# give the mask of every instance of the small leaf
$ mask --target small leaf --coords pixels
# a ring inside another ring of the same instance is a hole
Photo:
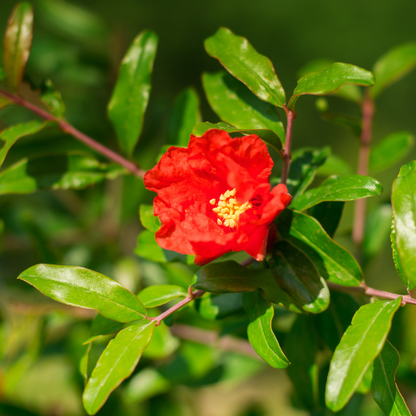
[[[397,46],[385,54],[375,63],[373,71],[376,78],[376,83],[371,91],[373,96],[374,97],[378,96],[382,90],[402,78],[416,67],[416,45],[415,41],[410,43],[404,44]]]
[[[373,378],[371,386],[371,390],[375,401],[387,416],[393,415],[408,416],[412,416],[400,392],[395,381],[395,376],[399,363],[400,358],[398,352],[391,343],[387,340],[379,356],[375,359],[374,363]]]
[[[209,55],[219,60],[222,65],[235,77],[241,81],[256,95],[261,99],[275,106],[283,107],[285,100],[285,93],[281,84],[276,74],[272,63],[268,58],[258,53],[246,39],[236,35],[226,28],[220,28],[213,36],[205,40],[205,49]]]
[[[216,294],[208,293],[201,298],[197,299],[195,306],[198,311],[201,315],[203,317],[210,320],[221,319],[235,314],[239,312],[243,309],[242,297],[242,293],[234,293]]]
[[[250,320],[247,330],[248,338],[255,351],[270,365],[275,368],[285,368],[290,364],[283,352],[272,330],[272,322],[274,314],[274,309],[272,305],[262,297],[260,290],[243,294],[243,303]]]
[[[143,226],[148,230],[154,233],[158,231],[161,225],[160,221],[158,217],[153,215],[153,205],[149,205],[143,204],[141,205],[140,206],[140,220]]]
[[[213,74],[204,73],[202,79],[205,92],[210,105],[216,114],[224,121],[241,130],[252,129],[268,129],[274,131],[284,144],[285,138],[285,134],[283,126],[276,108],[272,105],[264,102],[260,100],[255,96],[240,82],[225,72],[221,71]]]
[[[90,330],[89,338],[83,342],[83,345],[89,344],[101,336],[107,335],[118,332],[120,330],[124,327],[124,322],[119,322],[106,318],[100,314],[97,315],[92,322]]]
[[[179,286],[171,285],[154,285],[146,288],[141,291],[138,296],[139,298],[146,308],[153,308],[164,304],[179,297],[185,297],[188,295],[185,289]]]
[[[98,361],[86,386],[83,395],[83,400],[84,406],[87,412],[92,415],[96,413],[103,406],[111,392],[117,388],[123,380],[130,376],[134,370],[143,352],[149,343],[156,323],[144,320],[120,331],[116,338],[110,341],[110,342]]]
[[[372,196],[380,196],[383,188],[379,182],[370,177],[359,175],[349,175],[333,181],[329,184],[308,191],[300,196],[291,204],[291,208],[301,211],[305,210],[315,205],[324,201],[349,201]]]
[[[354,257],[346,250],[330,238],[321,227],[317,220],[304,214],[294,211],[286,210],[279,215],[277,224],[280,235],[306,254],[313,263],[322,277],[333,283],[345,286],[359,286],[363,278],[361,269]]]
[[[85,268],[73,266],[60,266],[54,265],[40,264],[31,267],[20,274],[18,278],[25,281],[33,286],[47,296],[57,301],[62,303],[79,307],[93,309],[101,313],[104,317],[115,320],[119,322],[129,322],[141,319],[146,314],[146,310],[138,298],[118,283],[108,277],[94,271]]]
[[[317,357],[318,347],[314,324],[310,316],[298,315],[288,335],[285,346],[292,364],[288,367],[288,375],[294,387],[294,394],[304,408],[312,411],[318,407],[318,368]]]
[[[129,155],[131,155],[136,145],[143,127],[143,121],[149,98],[151,87],[150,80],[157,47],[157,38],[156,34],[150,31],[144,31],[136,37],[123,59],[117,83],[110,101],[108,105],[108,112],[110,119],[114,126],[117,134],[122,151]]]
[[[70,154],[61,154],[36,157],[29,159],[25,158],[0,172],[0,195],[5,194],[27,194],[44,189],[81,189],[93,184],[100,182],[107,178],[112,179],[124,173],[124,169],[117,165],[108,165],[100,163],[93,157],[79,153],[74,153]]]
[[[345,202],[335,201],[330,201],[328,202],[323,202],[313,206],[308,213],[317,220],[328,235],[329,235],[332,239],[339,225],[341,218]]]
[[[15,7],[10,17],[6,30],[4,41],[4,50],[3,57],[4,69],[6,74],[9,87],[13,92],[17,92],[21,84],[27,61],[29,57],[32,42],[33,18],[33,8],[31,4],[27,2],[22,2]]]
[[[350,64],[340,63],[335,63],[323,71],[311,73],[298,80],[297,85],[291,98],[288,105],[289,110],[293,110],[296,102],[301,95],[326,95],[334,92],[344,85],[351,84],[371,87],[374,83],[374,77],[372,73],[366,70]]]
[[[324,280],[319,274],[311,260],[300,250],[287,241],[283,240],[277,243],[267,257],[267,262],[274,278],[280,287],[298,304],[306,311],[312,313],[319,313],[323,311],[328,307],[330,294],[328,289]]]
[[[201,116],[199,108],[199,98],[195,88],[187,88],[179,95],[174,104],[173,110],[168,123],[167,142],[174,145],[181,146],[187,146],[194,126],[201,122]]]
[[[390,301],[382,301],[369,304],[363,306],[358,310],[354,316],[351,324],[343,336],[340,343],[337,347],[332,358],[326,387],[326,404],[330,410],[337,412],[343,408],[356,390],[371,363],[380,352],[383,346],[389,332],[394,314],[400,306],[401,298]]]
[[[42,122],[35,120],[29,122],[12,126],[4,130],[0,134],[0,139],[4,142],[3,146],[0,150],[0,167],[1,167],[8,152],[14,143],[20,138],[29,135],[34,134],[42,130],[45,126],[47,122]]]
[[[402,269],[409,283],[409,288],[416,286],[416,178],[415,161],[401,167],[399,175],[393,182],[391,199],[392,203],[396,247]]]
[[[221,122],[216,124],[206,122],[202,123],[198,123],[193,130],[193,134],[197,136],[201,136],[207,131],[211,129],[219,129],[225,131],[229,133],[241,133],[241,135],[249,135],[254,134],[261,138],[266,144],[273,147],[282,155],[281,148],[282,150],[282,143],[278,136],[271,130],[263,129],[239,129],[232,126],[228,124]]]
[[[65,105],[63,101],[60,93],[55,89],[53,84],[51,80],[47,80],[42,83],[41,88],[41,95],[40,99],[48,108],[53,115],[58,118],[64,118],[65,112]]]
[[[414,138],[409,132],[397,132],[399,133],[394,133],[388,136],[371,149],[369,164],[369,169],[372,174],[386,169],[392,166],[405,156],[408,154],[414,143]]]

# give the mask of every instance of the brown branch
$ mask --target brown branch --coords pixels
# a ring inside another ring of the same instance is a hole
[[[291,147],[292,133],[293,121],[296,115],[293,111],[287,110],[287,123],[286,138],[284,150],[283,155],[283,162],[281,178],[281,183],[286,184],[287,178],[288,178],[291,160]]]
[[[90,137],[78,130],[66,121],[58,118],[39,107],[27,101],[21,97],[0,89],[0,94],[16,104],[26,108],[46,120],[54,122],[58,124],[62,131],[73,136],[75,138],[104,156],[124,167],[134,175],[141,178],[144,178],[145,171],[141,169],[134,163],[124,158],[124,157],[99,143]]]

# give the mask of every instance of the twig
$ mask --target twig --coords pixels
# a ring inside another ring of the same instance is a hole
[[[287,123],[286,138],[283,156],[283,162],[281,178],[281,183],[286,184],[287,179],[288,177],[291,160],[291,147],[292,131],[293,121],[296,115],[293,111],[287,110]]]
[[[366,176],[368,175],[368,170],[370,150],[370,145],[372,133],[372,124],[374,112],[374,105],[373,100],[369,92],[369,89],[366,89],[366,93],[362,105],[362,112],[363,116],[361,140],[359,154],[358,174]],[[364,238],[365,217],[366,211],[366,199],[363,198],[356,201],[352,240],[360,248]]]
[[[374,296],[386,299],[391,299],[393,300],[402,297],[402,304],[411,304],[416,305],[416,299],[414,299],[408,295],[402,295],[384,291],[379,290],[369,287],[364,283],[359,286],[354,287],[350,287],[338,285],[330,282],[326,282],[329,288],[336,291],[348,293],[353,292],[363,294],[372,297]]]
[[[62,131],[71,135],[99,153],[122,166],[136,176],[142,178],[144,177],[145,171],[141,169],[134,163],[126,159],[119,154],[104,146],[78,130],[66,121],[56,117],[39,107],[27,101],[21,97],[15,95],[1,89],[0,90],[0,94],[16,104],[26,108],[46,120],[54,122],[58,124]]]

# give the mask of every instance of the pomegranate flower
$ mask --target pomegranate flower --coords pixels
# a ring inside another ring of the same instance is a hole
[[[252,135],[233,139],[224,131],[213,129],[208,131],[201,137],[191,136],[188,148],[171,147],[162,157],[158,164],[145,174],[144,183],[146,188],[157,193],[154,202],[154,215],[158,215],[162,226],[156,234],[156,241],[163,248],[185,254],[196,255],[195,264],[203,265],[230,251],[245,251],[260,262],[265,257],[270,223],[289,205],[291,198],[285,185],[280,184],[272,189],[268,180],[273,164],[266,146],[258,136]]]

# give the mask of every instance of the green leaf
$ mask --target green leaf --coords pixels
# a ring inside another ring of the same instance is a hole
[[[157,35],[150,31],[144,31],[136,37],[123,59],[117,83],[108,106],[108,113],[117,133],[121,149],[127,154],[131,155],[138,141],[143,125],[144,114],[146,110],[149,98],[151,87],[150,80],[157,47]]]
[[[301,211],[305,210],[319,203],[326,201],[349,201],[372,196],[380,196],[383,189],[380,183],[374,179],[370,177],[359,175],[350,175],[335,180],[328,184],[308,191],[300,196],[291,204],[291,208]]]
[[[266,56],[259,54],[245,38],[236,35],[226,28],[220,28],[213,36],[205,40],[204,44],[206,50],[209,55],[219,60],[222,65],[235,77],[241,81],[256,95],[261,99],[275,106],[283,107],[285,103],[285,93],[281,84],[276,74],[272,63]]]
[[[29,122],[12,126],[4,130],[0,134],[0,139],[4,142],[3,146],[0,150],[0,167],[1,167],[8,152],[14,143],[20,138],[29,135],[34,134],[42,130],[45,126],[47,122],[42,122],[35,120]]]
[[[242,297],[242,293],[236,293],[214,294],[208,293],[201,298],[197,299],[195,304],[196,308],[203,318],[211,320],[221,319],[235,314],[239,312],[243,309]]]
[[[140,220],[143,226],[148,230],[154,233],[158,231],[161,225],[161,223],[158,217],[153,215],[153,205],[149,205],[143,204],[141,205],[140,206]]]
[[[308,213],[317,220],[328,235],[329,235],[332,239],[339,225],[341,218],[345,202],[333,201],[323,202],[313,206]]]
[[[330,176],[334,175],[339,176],[345,176],[353,174],[353,170],[351,166],[346,161],[339,157],[333,154],[329,154],[324,163],[319,167],[317,171],[317,175],[324,176]]]
[[[377,302],[365,305],[358,310],[354,316],[350,326],[345,333],[335,351],[331,363],[326,388],[326,404],[332,411],[337,412],[343,408],[356,390],[371,363],[380,352],[383,346],[389,332],[394,314],[400,306],[401,299],[400,297],[394,300]]]
[[[390,204],[380,204],[369,213],[366,220],[364,238],[362,249],[365,262],[366,264],[373,257],[380,252],[384,245],[387,243],[391,229],[392,209]]]
[[[407,290],[411,290],[416,286],[411,282],[410,282],[403,270],[403,269],[397,249],[396,238],[396,234],[394,222],[394,218],[392,216],[391,225],[391,230],[390,239],[391,243],[392,255],[396,270],[403,283]]]
[[[124,169],[115,164],[107,165],[99,162],[93,157],[79,153],[74,153],[70,154],[63,154],[42,156],[29,159],[25,158],[0,172],[0,195],[5,194],[26,194],[45,189],[81,189],[102,181],[107,178],[112,179],[124,173]]]
[[[312,313],[319,313],[323,311],[328,307],[330,294],[328,289],[324,280],[319,274],[311,260],[300,250],[287,241],[283,240],[278,242],[267,256],[267,260],[274,278],[280,287],[306,311]]]
[[[317,354],[318,350],[317,339],[315,331],[315,326],[311,316],[298,315],[288,335],[285,346],[288,352],[290,358],[291,364],[288,368],[288,375],[294,387],[296,397],[304,409],[311,410],[318,408],[318,373]]]
[[[41,95],[40,99],[48,108],[53,115],[58,118],[64,118],[65,112],[65,105],[63,101],[60,93],[55,89],[53,84],[51,80],[47,80],[42,83],[41,88]]]
[[[382,90],[402,78],[416,67],[416,42],[410,42],[412,43],[403,44],[389,51],[378,60],[374,66],[373,72],[376,78],[376,83],[371,91],[374,98],[378,96]]]
[[[409,283],[409,288],[416,286],[416,254],[415,250],[416,246],[416,207],[415,203],[416,177],[416,162],[414,161],[401,168],[399,175],[393,182],[391,200],[392,201],[396,248],[399,256],[401,267]]]
[[[322,149],[301,149],[293,153],[292,160],[290,166],[289,177],[287,183],[288,190],[294,199],[305,191],[314,179],[318,168],[323,165],[330,152],[330,147],[325,147]]]
[[[106,318],[100,314],[97,315],[92,322],[90,330],[89,338],[83,342],[83,345],[89,344],[101,336],[107,335],[118,332],[120,330],[124,327],[124,322],[119,322]]]
[[[45,295],[59,302],[70,305],[86,308],[93,309],[101,313],[105,317],[120,322],[128,322],[141,319],[146,314],[146,310],[138,298],[118,283],[108,277],[94,271],[85,268],[73,266],[60,266],[54,265],[40,264],[31,267],[20,274],[18,278],[32,285]]]
[[[141,291],[138,296],[139,298],[146,308],[153,308],[164,304],[179,297],[185,297],[188,295],[185,289],[179,286],[171,285],[154,285],[146,288]]]
[[[395,382],[395,376],[399,363],[400,358],[398,352],[392,344],[387,340],[379,356],[375,359],[374,364],[373,377],[371,389],[374,399],[386,416],[400,415],[401,416],[411,415],[411,414]]]
[[[0,110],[4,108],[9,105],[13,104],[14,103],[5,97],[1,96],[0,97]]]
[[[241,130],[264,129],[268,129],[274,131],[283,143],[285,142],[285,134],[283,126],[276,108],[271,104],[263,102],[256,97],[240,82],[225,72],[221,71],[213,74],[204,73],[202,79],[205,92],[210,105],[216,114],[224,121]]]
[[[174,104],[173,110],[168,123],[167,142],[179,146],[187,146],[194,126],[201,122],[201,116],[199,108],[199,98],[195,88],[187,88],[179,95]]]
[[[313,263],[322,277],[333,283],[345,286],[359,286],[363,278],[361,269],[354,257],[346,250],[329,237],[317,220],[307,215],[294,211],[286,210],[278,216],[278,230],[283,239],[290,241],[291,243],[306,254]]]
[[[202,123],[198,123],[193,130],[193,134],[197,136],[201,136],[207,131],[211,129],[219,129],[225,131],[229,133],[242,133],[239,135],[249,135],[254,134],[258,136],[268,145],[274,147],[282,156],[282,143],[278,136],[271,130],[263,129],[239,129],[232,126],[228,124],[221,122],[216,124],[206,122]]]
[[[366,70],[350,64],[340,63],[334,63],[328,68],[319,72],[314,72],[307,75],[298,80],[297,85],[291,98],[288,105],[289,110],[293,110],[296,102],[301,95],[326,95],[334,92],[344,85],[349,84],[359,85],[368,87],[374,85],[374,77],[372,73]]]
[[[330,59],[326,59],[318,58],[310,61],[301,68],[298,72],[298,77],[303,77],[312,72],[319,72],[324,70],[330,67],[334,62],[334,61]],[[333,95],[337,96],[344,99],[355,103],[360,104],[362,100],[362,93],[359,87],[355,85],[348,84],[339,88]]]
[[[274,314],[274,308],[270,303],[264,299],[260,290],[243,294],[243,301],[244,307],[249,317],[250,322],[247,329],[247,333],[249,341],[258,355],[264,359],[269,365],[275,368],[285,368],[290,364],[282,350],[272,330],[272,322]]]
[[[103,405],[112,391],[116,389],[121,382],[132,374],[143,352],[149,343],[156,323],[144,320],[120,331],[116,338],[110,341],[110,342],[98,361],[86,386],[83,395],[83,401],[86,411],[91,415],[96,413]]]
[[[371,150],[369,164],[369,169],[372,174],[386,169],[392,166],[405,156],[408,154],[414,143],[414,138],[409,132],[398,132],[390,135],[385,138],[374,147]]]
[[[21,84],[27,61],[29,57],[32,42],[33,18],[33,8],[31,4],[27,2],[22,2],[15,7],[10,17],[6,30],[4,41],[3,63],[9,87],[13,92],[17,92]]]

